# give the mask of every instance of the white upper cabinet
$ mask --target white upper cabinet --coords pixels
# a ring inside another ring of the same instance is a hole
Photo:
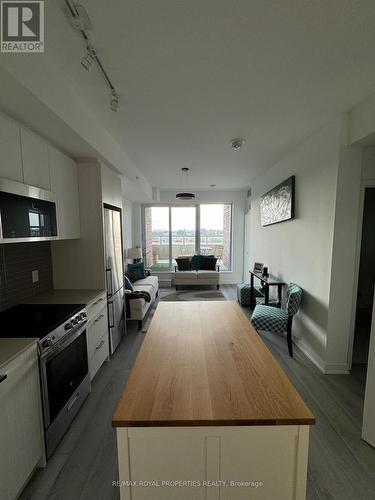
[[[9,179],[20,182],[23,182],[23,177],[20,138],[20,130],[18,125],[4,115],[0,114],[0,176]]]
[[[51,191],[55,193],[57,198],[58,232],[59,239],[73,239],[80,238],[80,221],[79,200],[78,173],[76,163],[71,159],[56,149],[49,147],[49,158],[51,187]]]
[[[48,159],[48,148],[47,143],[25,128],[21,128],[21,143],[22,153],[23,175],[23,179],[24,183],[30,185],[42,188],[42,189],[51,190],[49,166]]]

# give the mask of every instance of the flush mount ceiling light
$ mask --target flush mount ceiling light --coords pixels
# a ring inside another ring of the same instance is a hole
[[[185,167],[181,168],[181,172],[183,183],[185,188],[185,192],[180,192],[176,194],[176,199],[183,201],[187,201],[195,199],[195,194],[190,192],[189,193],[187,187],[188,183],[188,179],[189,169],[190,168]]]
[[[243,145],[245,141],[245,139],[241,138],[235,138],[230,141],[231,146],[234,151],[238,151]]]
[[[81,61],[81,66],[89,72],[93,66],[97,67],[110,89],[110,109],[115,112],[118,110],[119,104],[119,96],[108,74],[105,70],[103,64],[99,58],[98,54],[93,45],[90,32],[93,28],[92,23],[84,6],[73,0],[65,0],[66,7],[64,10],[72,26],[82,37],[86,46],[86,52]]]

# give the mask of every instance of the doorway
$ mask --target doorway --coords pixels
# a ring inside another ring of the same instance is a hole
[[[353,350],[352,363],[352,374],[356,376],[365,386],[368,360],[374,295],[375,271],[375,187],[368,187],[365,189],[362,234],[361,243],[358,284]]]

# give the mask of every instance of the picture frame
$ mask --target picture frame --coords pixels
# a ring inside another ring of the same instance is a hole
[[[255,262],[254,263],[254,267],[253,272],[255,273],[262,274],[264,265],[263,263]]]
[[[289,220],[295,218],[295,176],[291,176],[263,195],[260,199],[260,205],[261,225],[266,226]]]

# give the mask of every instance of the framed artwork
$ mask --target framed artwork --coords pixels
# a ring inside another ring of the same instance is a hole
[[[292,176],[287,179],[263,195],[260,200],[261,225],[266,226],[288,220],[294,218],[295,213],[295,176]]]
[[[254,265],[254,270],[253,268],[254,273],[256,273],[261,274],[263,270],[264,264],[262,263],[255,262]]]

